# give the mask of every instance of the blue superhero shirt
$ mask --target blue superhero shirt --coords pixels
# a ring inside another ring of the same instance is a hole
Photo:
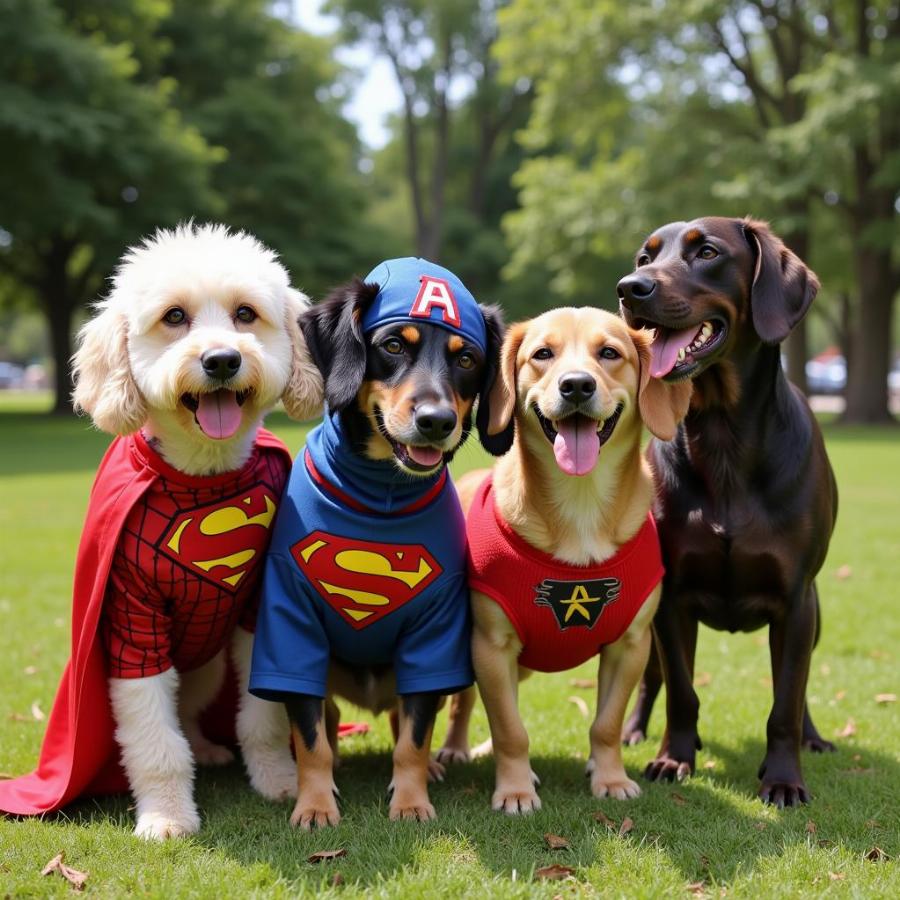
[[[400,472],[391,461],[369,461],[348,449],[337,414],[327,414],[323,423],[310,434],[305,451],[296,461],[280,506],[266,566],[253,655],[250,692],[267,700],[282,692],[325,696],[330,656],[353,666],[393,664],[399,694],[426,692],[452,693],[473,683],[470,648],[471,632],[465,556],[465,522],[455,489],[445,470],[431,478],[415,478]]]

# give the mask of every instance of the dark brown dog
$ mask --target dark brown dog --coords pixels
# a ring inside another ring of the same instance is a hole
[[[818,289],[817,277],[761,222],[748,219],[706,218],[669,224],[652,233],[638,253],[635,272],[619,281],[618,292],[624,317],[630,325],[655,328],[652,374],[665,380],[695,379],[691,408],[672,443],[653,442],[649,452],[658,483],[657,518],[667,572],[654,630],[667,690],[667,727],[660,751],[645,773],[650,780],[681,778],[694,770],[699,702],[692,685],[698,621],[719,630],[748,631],[768,625],[775,698],[767,725],[767,751],[759,770],[761,799],[780,807],[809,801],[800,763],[800,744],[817,751],[835,749],[817,733],[804,702],[811,656],[819,635],[819,605],[814,579],[824,561],[837,510],[836,487],[820,431],[803,395],[786,379],[781,366],[779,345],[805,314]],[[659,662],[651,662],[624,737],[629,743],[642,739],[661,680]]]

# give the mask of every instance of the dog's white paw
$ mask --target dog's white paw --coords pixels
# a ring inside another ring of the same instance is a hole
[[[196,809],[188,809],[176,812],[154,810],[141,813],[138,817],[135,829],[135,835],[146,840],[164,840],[183,837],[198,832],[200,828],[200,818]]]
[[[483,758],[492,755],[493,751],[492,739],[488,737],[488,739],[472,748],[469,755],[472,760]]]
[[[251,757],[246,760],[251,787],[266,799],[277,802],[296,798],[298,791],[297,772],[296,765],[288,752],[268,755],[261,759]]]

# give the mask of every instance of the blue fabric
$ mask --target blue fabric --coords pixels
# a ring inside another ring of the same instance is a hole
[[[413,323],[427,321],[458,334],[476,345],[483,353],[487,348],[487,336],[484,318],[474,297],[457,276],[447,269],[420,258],[406,257],[382,262],[366,276],[365,281],[379,284],[380,290],[362,317],[363,332],[368,332],[382,325],[403,322]],[[421,290],[428,293],[422,304],[426,309],[415,315],[416,302]],[[445,283],[449,292],[449,307],[441,302],[446,296],[440,283]],[[458,311],[459,324],[453,324],[452,309]],[[437,302],[427,304],[428,296],[432,296]],[[429,283],[429,279],[436,280],[437,285]]]
[[[473,683],[470,648],[471,625],[465,567],[465,522],[451,479],[425,508],[409,514],[396,514],[435,487],[436,478],[420,479],[404,474],[391,461],[371,462],[350,451],[342,437],[339,417],[332,413],[310,434],[306,448],[320,476],[372,510],[370,514],[353,509],[314,481],[301,454],[296,460],[279,510],[265,571],[253,656],[249,691],[268,700],[283,692],[325,696],[330,656],[354,666],[393,664],[399,693],[454,692]]]

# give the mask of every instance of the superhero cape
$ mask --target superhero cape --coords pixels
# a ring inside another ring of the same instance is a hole
[[[91,493],[76,563],[73,592],[71,657],[65,668],[50,715],[37,769],[33,773],[9,780],[0,781],[0,812],[18,815],[38,815],[55,811],[82,796],[128,791],[128,784],[119,761],[119,749],[114,738],[114,723],[108,694],[106,665],[98,628],[115,549],[127,515],[160,475],[139,453],[133,452],[133,437],[115,438],[100,464]],[[219,698],[204,715],[201,723],[209,738],[222,743],[234,743],[233,727],[237,680],[229,677]],[[256,445],[282,452],[290,466],[291,458],[287,447],[267,430],[259,430]]]

